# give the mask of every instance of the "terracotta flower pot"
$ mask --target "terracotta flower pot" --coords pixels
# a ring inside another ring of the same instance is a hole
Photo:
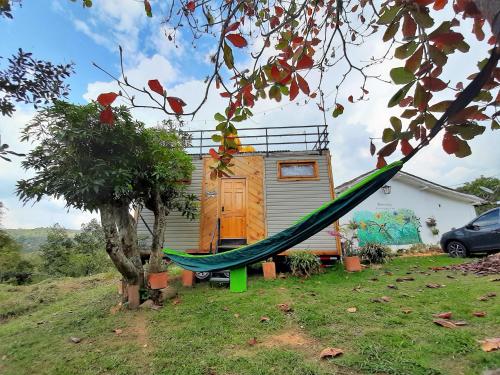
[[[149,273],[148,276],[148,284],[151,289],[162,289],[167,287],[168,277],[168,276],[167,272],[162,272],[158,273]]]
[[[182,272],[182,282],[183,286],[188,287],[192,287],[194,283],[194,271],[184,270]]]
[[[361,271],[361,267],[360,258],[357,256],[352,256],[348,257],[344,257],[343,259],[345,268],[348,272],[357,272]]]
[[[269,280],[277,279],[276,278],[276,269],[275,262],[264,262],[263,264],[262,262],[262,267],[263,271],[264,279]]]

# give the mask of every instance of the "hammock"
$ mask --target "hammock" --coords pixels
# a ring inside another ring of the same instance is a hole
[[[274,235],[253,244],[243,246],[233,250],[217,254],[203,255],[193,255],[180,251],[166,249],[162,250],[171,260],[186,269],[197,272],[217,271],[238,268],[261,261],[278,254],[296,245],[327,227],[351,210],[383,186],[401,169],[405,162],[409,160],[439,132],[449,117],[465,108],[479,92],[489,78],[499,59],[499,55],[493,47],[490,59],[487,64],[476,77],[449,107],[432,129],[427,137],[408,155],[402,159],[376,171],[340,195],[332,201],[327,203],[301,219],[290,227]]]

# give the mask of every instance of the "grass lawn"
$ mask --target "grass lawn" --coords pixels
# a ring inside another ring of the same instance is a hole
[[[428,268],[458,262],[445,256],[398,258],[379,269],[370,269],[357,274],[347,274],[339,267],[304,281],[293,277],[267,282],[260,277],[250,278],[248,293],[234,294],[225,289],[199,283],[194,289],[179,289],[179,299],[158,311],[115,311],[118,300],[115,275],[102,275],[79,279],[60,279],[23,287],[0,285],[0,374],[184,374],[188,375],[257,374],[480,374],[487,369],[500,369],[500,352],[483,353],[477,341],[484,338],[500,337],[500,283],[491,281],[495,276],[479,277],[448,271],[432,272]],[[433,324],[433,314],[452,310],[454,320],[464,320],[469,324],[452,330]],[[329,360],[319,360],[319,354],[324,347],[336,347],[344,350],[345,355]],[[288,303],[294,311],[287,314],[276,307],[281,303]],[[497,292],[498,296],[480,302],[478,298],[490,292]],[[487,311],[487,316],[482,318],[472,317],[472,311]],[[397,277],[414,277],[414,281],[396,282]],[[383,296],[390,297],[389,302],[371,302]],[[68,340],[73,336],[83,339],[78,345]],[[436,289],[426,288],[429,283],[445,285]],[[345,312],[348,307],[357,307],[356,313]],[[262,316],[270,318],[265,322],[259,321]],[[257,343],[252,345],[247,342],[254,338]],[[396,285],[397,289],[387,288],[389,284]]]

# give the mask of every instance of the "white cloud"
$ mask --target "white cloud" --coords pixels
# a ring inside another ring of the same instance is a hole
[[[92,31],[91,27],[86,23],[81,20],[77,19],[74,19],[73,22],[74,25],[77,30],[82,32],[89,37],[95,42],[100,45],[102,45],[108,48],[109,49],[113,49],[115,48],[112,42],[107,38],[96,32]]]

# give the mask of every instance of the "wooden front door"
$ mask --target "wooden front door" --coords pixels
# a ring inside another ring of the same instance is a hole
[[[235,238],[246,238],[246,218],[247,214],[246,209],[246,178],[223,178],[221,181],[221,185],[220,216],[221,220],[220,239]]]

